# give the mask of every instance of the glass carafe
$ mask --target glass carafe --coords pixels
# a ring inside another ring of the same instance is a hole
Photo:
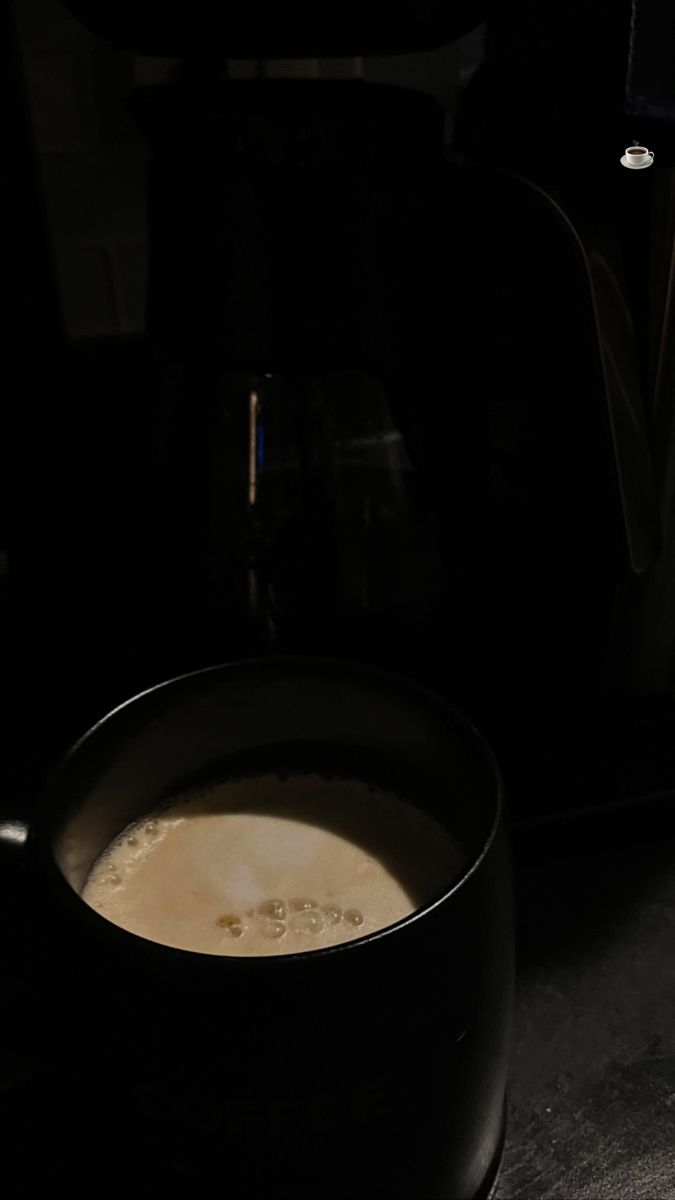
[[[149,559],[156,641],[176,670],[249,654],[298,652],[346,655],[384,662],[392,656],[391,638],[398,642],[395,657],[415,635],[441,591],[443,574],[432,508],[413,473],[403,437],[395,422],[384,385],[376,376],[362,370],[307,372],[222,372],[201,383],[183,417],[178,404],[164,430]]]

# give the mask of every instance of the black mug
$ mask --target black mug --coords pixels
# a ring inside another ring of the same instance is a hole
[[[489,1195],[497,1174],[504,1139],[506,1073],[513,983],[513,932],[510,869],[502,822],[502,784],[497,764],[482,738],[450,704],[415,683],[361,665],[310,659],[276,659],[214,667],[162,683],[118,707],[84,736],[53,775],[22,851],[28,959],[51,1083],[30,1115],[27,1138],[74,1156],[75,1169],[131,1186],[141,1181],[213,1187],[214,1174],[224,1195],[398,1196],[471,1200]],[[95,859],[122,829],[166,796],[244,764],[249,768],[326,769],[392,786],[447,827],[468,854],[463,872],[443,893],[397,924],[325,950],[260,958],[217,956],[174,949],[141,938],[105,921],[79,895]],[[4,826],[17,843],[17,826]]]

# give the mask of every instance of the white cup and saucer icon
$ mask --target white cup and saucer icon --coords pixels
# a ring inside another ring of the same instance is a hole
[[[637,145],[632,145],[626,149],[620,161],[623,166],[629,169],[644,169],[652,165],[654,158],[654,153],[643,146]]]

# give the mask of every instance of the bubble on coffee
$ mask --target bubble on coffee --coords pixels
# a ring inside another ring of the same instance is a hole
[[[344,912],[343,916],[346,923],[354,927],[358,927],[362,925],[364,920],[362,913],[357,909],[351,908]]]
[[[286,906],[283,900],[274,898],[263,901],[258,907],[258,913],[264,916],[272,917],[279,921],[283,920],[286,914]]]
[[[232,936],[237,937],[243,935],[243,928],[241,918],[233,914],[220,915],[216,920],[216,924],[218,928],[225,930]]]
[[[289,927],[293,933],[305,935],[308,934],[317,934],[323,931],[325,927],[325,923],[321,914],[317,911],[308,910],[296,912],[289,918]]]
[[[269,919],[264,921],[262,928],[263,936],[272,939],[280,938],[285,936],[287,931],[285,923],[280,920],[275,920]]]
[[[331,904],[325,904],[321,906],[321,910],[327,923],[332,924],[330,925],[339,923],[342,918],[342,914],[341,910],[337,905]]]
[[[276,772],[227,780],[164,800],[122,831],[94,864],[81,896],[101,916],[146,939],[189,951],[240,957],[306,953],[360,938],[397,923],[445,892],[465,867],[466,855],[456,839],[425,810],[374,782],[323,774]]]

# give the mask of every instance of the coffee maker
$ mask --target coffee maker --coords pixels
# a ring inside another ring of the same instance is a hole
[[[146,402],[154,417],[145,490],[138,502],[134,571],[143,614],[130,635],[154,678],[231,657],[292,651],[359,657],[433,676],[440,641],[455,640],[458,666],[471,602],[463,582],[470,577],[475,531],[459,512],[481,510],[481,478],[464,362],[452,344],[462,342],[457,288],[447,283],[461,268],[456,235],[448,237],[449,171],[443,157],[443,112],[431,96],[361,80],[227,79],[224,57],[386,52],[419,48],[457,37],[478,18],[470,6],[421,12],[411,6],[386,15],[373,8],[331,14],[297,10],[281,25],[272,10],[204,10],[96,9],[72,7],[102,34],[143,52],[180,55],[182,65],[173,84],[137,89],[130,104],[148,146],[149,262],[147,329],[155,367]],[[454,566],[448,578],[438,498],[453,516],[448,536]]]

